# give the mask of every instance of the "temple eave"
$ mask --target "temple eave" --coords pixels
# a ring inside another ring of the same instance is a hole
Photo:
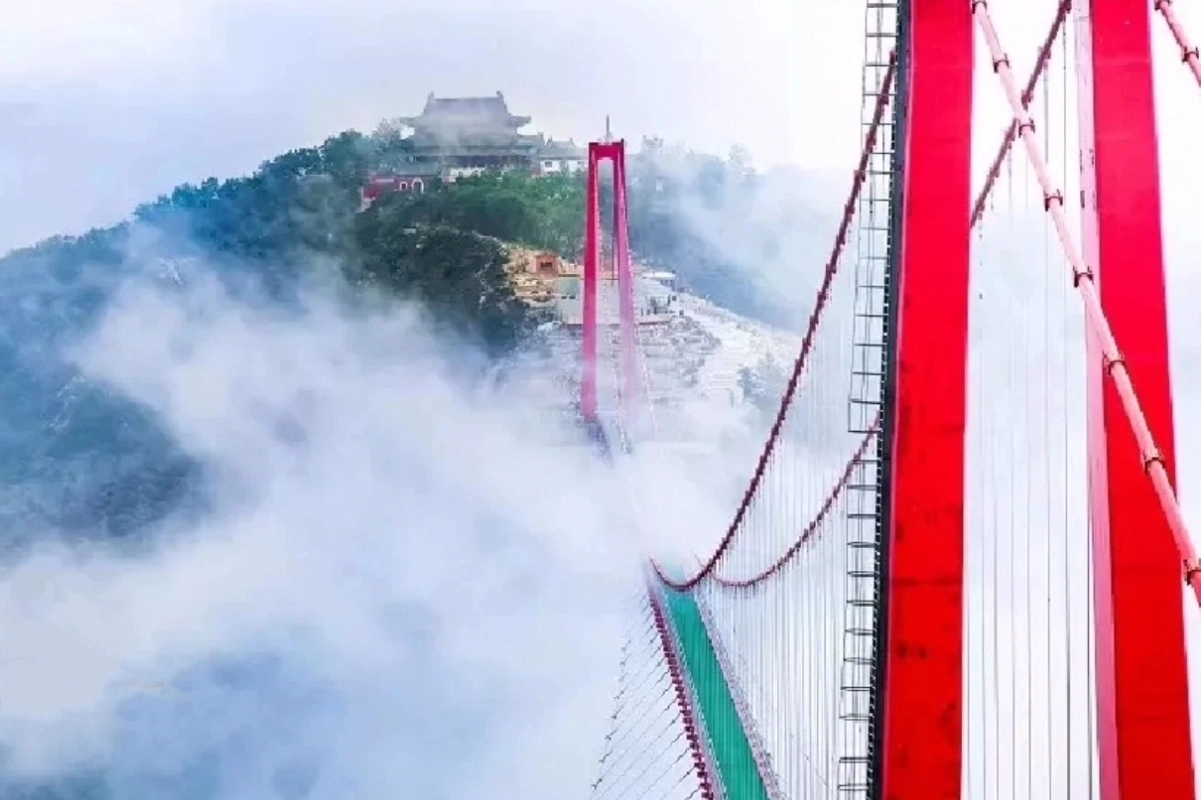
[[[497,162],[525,163],[532,160],[530,154],[519,154],[503,151],[442,151],[437,153],[419,154],[420,161],[412,163],[427,163],[450,162],[462,159],[484,159]]]
[[[475,127],[519,135],[517,130],[531,123],[532,116],[510,116],[506,119],[495,119],[482,122],[478,120],[462,120],[454,118],[448,118],[437,114],[431,115],[422,114],[414,117],[398,117],[395,121],[400,124],[421,131],[434,131],[446,129],[456,129],[464,126]]]

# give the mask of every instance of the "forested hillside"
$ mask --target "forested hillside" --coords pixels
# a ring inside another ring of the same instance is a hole
[[[425,194],[386,195],[361,214],[359,189],[366,177],[405,157],[406,142],[392,135],[346,132],[315,147],[292,151],[264,163],[252,176],[185,185],[136,209],[128,222],[80,236],[54,238],[0,258],[0,362],[7,379],[0,383],[0,446],[7,455],[0,469],[0,523],[11,541],[43,527],[121,535],[137,531],[169,512],[204,502],[199,470],[140,409],[81,378],[62,352],[86,332],[115,289],[131,275],[148,272],[186,282],[188,264],[203,264],[232,285],[287,299],[305,276],[342,273],[353,290],[371,289],[419,300],[437,323],[497,358],[519,346],[536,321],[513,293],[504,275],[504,242],[553,250],[573,259],[580,255],[584,204],[584,176],[532,177],[516,174],[492,174],[431,187]],[[631,237],[638,260],[677,271],[686,287],[744,314],[770,318],[775,308],[742,266],[719,248],[698,220],[722,218],[735,227],[748,216],[760,179],[737,153],[729,160],[697,155],[648,139],[630,160]]]
[[[251,176],[181,185],[168,195],[137,208],[129,223],[79,236],[54,238],[0,259],[2,267],[35,266],[72,272],[86,265],[116,265],[130,256],[130,236],[149,228],[158,231],[157,255],[198,255],[230,269],[250,269],[260,278],[283,285],[308,269],[338,266],[354,277],[365,262],[380,263],[379,247],[393,248],[407,229],[430,224],[577,256],[582,242],[583,176],[529,177],[521,174],[487,175],[432,188],[426,195],[389,196],[359,218],[359,189],[366,177],[405,157],[406,141],[392,136],[345,132],[316,147],[292,151],[266,162]],[[738,152],[727,160],[666,147],[658,140],[646,140],[630,160],[630,224],[635,256],[641,261],[677,271],[686,286],[742,313],[770,317],[775,308],[748,276],[748,265],[766,255],[762,252],[725,253],[716,245],[722,233],[706,231],[694,212],[720,213],[734,229],[744,221],[761,180]],[[438,289],[382,280],[399,291],[418,290],[425,298],[438,294]],[[478,264],[470,258],[459,266],[465,272],[478,272]]]

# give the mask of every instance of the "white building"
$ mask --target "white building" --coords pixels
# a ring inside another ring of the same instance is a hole
[[[641,275],[635,281],[635,309],[637,325],[667,322],[680,313],[676,292],[657,280],[651,280]],[[558,278],[556,307],[559,318],[566,326],[582,325],[582,279],[574,275]],[[619,321],[619,298],[617,281],[603,278],[598,285],[598,320],[600,325],[617,325]]]
[[[586,166],[586,152],[571,140],[564,142],[548,138],[536,154],[538,160],[537,169],[538,174],[546,175],[567,173],[572,174],[582,171]]]

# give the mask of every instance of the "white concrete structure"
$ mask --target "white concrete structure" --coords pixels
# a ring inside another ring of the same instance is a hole
[[[666,322],[680,313],[678,298],[675,292],[658,281],[639,276],[635,284],[635,311],[638,324],[649,324]],[[556,307],[560,318],[565,325],[582,325],[582,278],[570,276],[558,279]],[[619,299],[617,281],[601,280],[598,289],[598,318],[601,325],[616,325],[619,321]]]

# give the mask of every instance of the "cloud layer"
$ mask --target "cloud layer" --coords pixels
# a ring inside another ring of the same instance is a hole
[[[453,373],[455,350],[429,337],[417,312],[353,315],[319,292],[298,312],[231,299],[216,282],[202,277],[183,288],[135,279],[125,287],[74,356],[85,377],[140,404],[207,471],[212,512],[195,524],[169,519],[152,544],[132,554],[108,545],[45,545],[0,571],[4,657],[0,662],[0,733],[7,777],[19,781],[103,768],[115,797],[132,798],[211,787],[220,797],[394,797],[401,787],[433,797],[466,797],[485,788],[505,796],[571,796],[585,788],[607,713],[623,602],[638,579],[630,520],[615,511],[622,488],[585,448],[552,445],[555,399],[521,386],[483,395],[468,390]]]

